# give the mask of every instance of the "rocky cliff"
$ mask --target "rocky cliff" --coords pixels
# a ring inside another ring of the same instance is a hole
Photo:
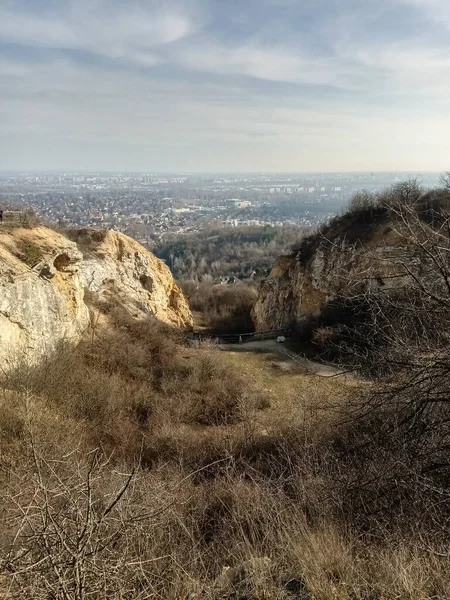
[[[151,314],[161,320],[179,327],[191,327],[192,316],[185,300],[166,265],[132,239],[119,233],[102,230],[83,230],[70,232],[69,238],[44,227],[31,228],[0,228],[0,359],[4,364],[6,359],[22,352],[33,360],[53,348],[61,340],[78,341],[89,326],[88,299],[109,302],[113,305],[120,305],[137,319]]]
[[[280,257],[275,263],[269,276],[260,286],[258,299],[252,313],[256,329],[260,331],[298,325],[310,317],[319,315],[327,302],[338,297],[351,295],[368,289],[398,287],[404,284],[405,277],[400,274],[399,265],[406,261],[411,262],[413,258],[403,239],[389,221],[387,210],[377,209],[372,211],[350,214],[337,218],[328,226],[303,240],[291,255]]]

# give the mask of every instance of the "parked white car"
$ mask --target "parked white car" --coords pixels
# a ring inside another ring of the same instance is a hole
[[[286,342],[286,338],[283,336],[278,336],[276,340],[277,343],[284,343]]]

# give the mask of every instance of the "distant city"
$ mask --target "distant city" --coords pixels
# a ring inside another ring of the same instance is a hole
[[[425,186],[435,185],[439,178],[439,173],[378,173],[228,174],[204,174],[104,173],[67,173],[0,173],[0,206],[15,205],[33,208],[44,220],[62,227],[102,227],[121,231],[151,248],[179,234],[194,233],[206,227],[229,228],[244,226],[281,226],[285,224],[307,227],[323,222],[340,211],[355,192],[362,189],[376,191],[409,177],[417,176]]]

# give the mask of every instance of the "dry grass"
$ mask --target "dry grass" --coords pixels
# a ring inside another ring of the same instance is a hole
[[[266,399],[266,409],[253,415],[253,421],[269,432],[277,426],[284,427],[289,424],[307,431],[309,436],[313,429],[309,424],[313,422],[317,431],[319,420],[324,427],[330,423],[330,409],[345,405],[345,398],[355,389],[356,381],[342,377],[331,378],[323,377],[308,372],[289,358],[284,358],[278,354],[262,352],[226,352],[226,358],[235,370],[240,372],[249,386],[259,394],[263,394]]]
[[[340,413],[334,411],[355,388],[355,381],[322,378],[292,370],[275,369],[273,355],[224,352],[212,347],[187,348],[177,332],[154,321],[135,323],[115,313],[115,329],[97,330],[77,348],[63,347],[39,369],[22,366],[4,380],[0,400],[0,513],[4,522],[0,538],[1,581],[8,599],[124,599],[209,600],[224,598],[239,600],[444,600],[449,589],[448,556],[444,541],[419,527],[413,532],[403,523],[358,528],[345,503],[350,478],[360,473],[338,449]]]

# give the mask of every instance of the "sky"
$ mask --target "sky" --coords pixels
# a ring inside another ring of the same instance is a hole
[[[206,172],[211,171],[441,171],[450,170],[450,0],[0,0],[0,169],[113,170]]]

